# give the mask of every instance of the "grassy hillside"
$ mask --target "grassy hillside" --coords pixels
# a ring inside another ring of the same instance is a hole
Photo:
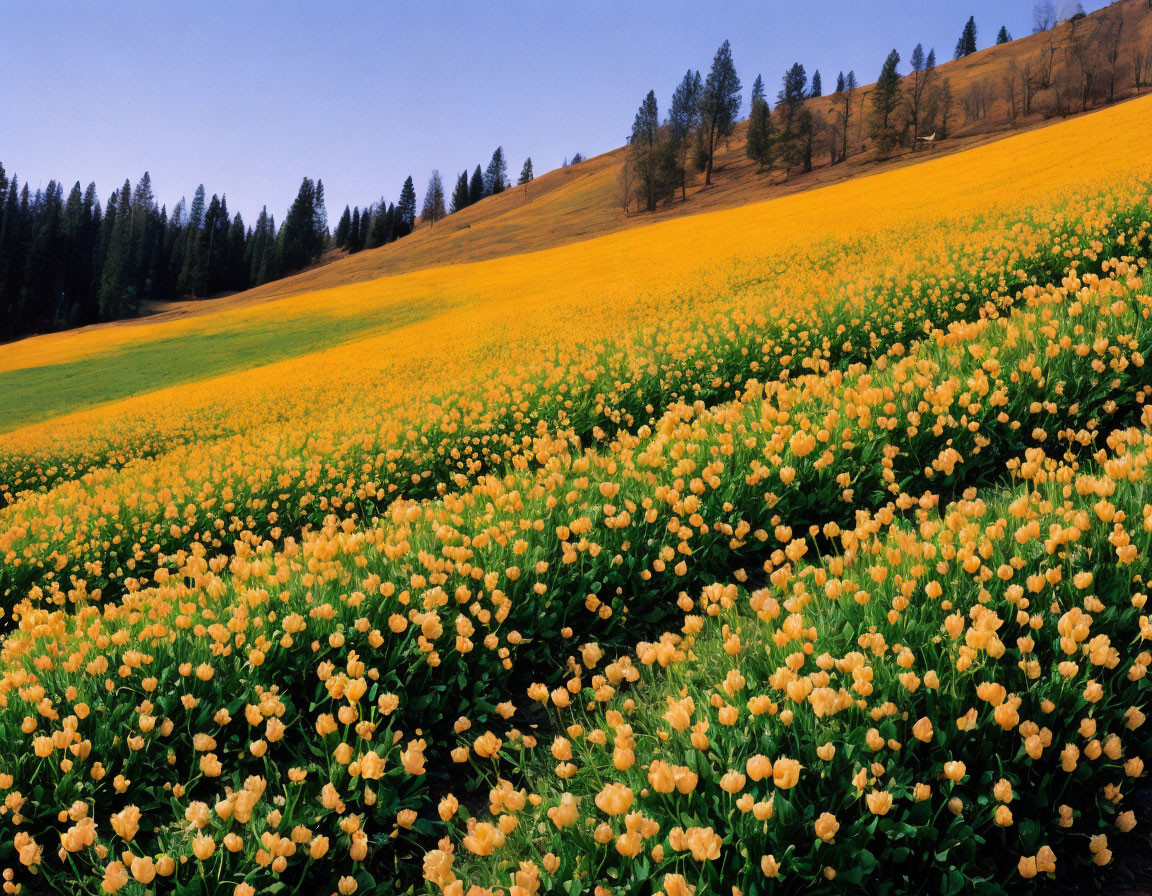
[[[1152,96],[968,150],[824,187],[533,251],[345,281],[340,264],[314,272],[316,289],[212,304],[197,314],[34,339],[0,351],[0,490],[0,738],[0,874],[27,892],[349,893],[622,893],[651,896],[931,891],[999,896],[1040,875],[1109,864],[1120,843],[1148,844],[1131,797],[1152,757],[1148,582],[1152,575],[1152,274]]]
[[[1145,99],[957,154],[739,208],[665,221],[566,246],[482,262],[455,264],[343,284],[346,272],[337,263],[314,273],[317,288],[255,302],[229,298],[191,316],[88,329],[28,340],[0,349],[0,430],[10,430],[144,392],[298,357],[306,370],[317,352],[354,359],[355,370],[371,370],[401,396],[408,384],[448,381],[460,370],[459,352],[508,353],[518,337],[545,345],[553,334],[587,333],[607,305],[633,319],[668,300],[660,284],[673,282],[686,298],[718,289],[749,289],[793,255],[795,246],[813,247],[830,238],[857,240],[878,227],[904,223],[946,204],[960,213],[980,210],[988,203],[1049,194],[1081,180],[1081,165],[1105,177],[1113,166],[1125,165],[1146,137],[1151,99]],[[222,401],[243,378],[208,383],[181,396],[191,410]],[[86,417],[61,419],[59,426],[112,426],[120,415],[150,414],[148,400]],[[291,394],[304,377],[289,367],[260,372],[279,381],[263,401],[271,415],[279,393]],[[1058,151],[1069,162],[1055,169],[1044,162]],[[1103,128],[1115,137],[1102,147],[1093,137]],[[727,265],[736,262],[750,272],[742,276]],[[348,343],[344,354],[332,346]]]
[[[1045,127],[1053,122],[1041,111],[1012,125],[1005,121],[1003,80],[1010,67],[1037,61],[1050,46],[1060,65],[1065,64],[1072,25],[1064,24],[1048,33],[1022,37],[1008,44],[990,47],[962,60],[942,62],[937,72],[950,80],[958,104],[952,138],[927,150],[876,163],[868,149],[863,115],[857,107],[850,133],[852,154],[846,162],[829,167],[824,149],[818,146],[815,172],[765,176],[744,156],[743,124],[718,154],[715,184],[704,190],[701,175],[690,183],[687,202],[675,202],[651,214],[625,214],[619,199],[619,179],[626,151],[619,149],[538,177],[527,189],[519,187],[487,199],[430,227],[422,223],[410,237],[385,247],[363,252],[246,292],[219,299],[165,303],[149,318],[83,329],[102,334],[79,344],[68,334],[54,334],[0,347],[0,371],[23,367],[49,367],[100,345],[116,346],[147,338],[154,323],[191,316],[216,316],[230,310],[441,265],[468,263],[555,247],[656,222],[759,202],[910,165],[971,149],[1014,132]],[[1123,0],[1089,17],[1090,23],[1119,9],[1125,18],[1119,97],[1132,95],[1129,49],[1152,48],[1152,11],[1143,0]],[[991,86],[987,116],[965,124],[959,107],[966,90],[983,81]],[[316,347],[320,341],[288,338],[282,352],[290,354]],[[826,117],[831,114],[831,96],[812,101],[812,109]],[[20,396],[37,387],[37,378],[12,386]],[[70,376],[66,370],[44,370],[41,380]],[[872,84],[861,85],[856,104],[865,103]],[[69,405],[54,402],[44,411],[55,414]],[[29,420],[16,413],[7,429]],[[210,373],[230,368],[212,363],[206,370]],[[1037,98],[1037,110],[1044,109],[1044,91]],[[97,370],[93,379],[102,385],[107,379]],[[217,332],[206,321],[201,332]],[[757,62],[740,60],[754,71]],[[117,397],[135,390],[113,390]],[[337,328],[333,339],[347,335]],[[771,87],[775,75],[765,72]]]
[[[369,252],[261,294],[201,305],[192,313],[23,341],[0,355],[0,738],[0,871],[9,890],[74,894],[439,893],[695,894],[1010,893],[1041,875],[1109,865],[1122,843],[1148,844],[1133,798],[1152,759],[1148,586],[1152,573],[1152,96],[935,158],[834,184],[507,255],[415,267],[421,246],[456,239],[447,227],[404,242],[413,268],[371,268]],[[541,185],[539,203],[576,205],[612,179],[604,157]],[[476,236],[494,253],[533,210],[514,195],[477,206]]]

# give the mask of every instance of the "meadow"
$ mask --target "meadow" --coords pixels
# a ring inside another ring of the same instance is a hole
[[[1144,99],[937,160],[763,203],[670,221],[544,251],[340,283],[189,316],[28,340],[0,352],[0,391],[9,430],[0,436],[0,627],[0,728],[11,747],[0,761],[0,856],[6,892],[324,892],[567,893],[1018,892],[1030,879],[1108,864],[1112,839],[1142,836],[1126,800],[1145,774],[1152,619],[1145,608],[1152,546],[1152,276],[1147,271],[1152,228],[1152,100]]]

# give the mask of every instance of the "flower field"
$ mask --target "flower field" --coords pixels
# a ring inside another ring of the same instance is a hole
[[[759,205],[660,224],[533,255],[443,268],[278,300],[243,315],[327,315],[358,335],[346,343],[61,416],[0,435],[0,731],[0,860],[6,892],[125,893],[599,893],[1018,892],[1031,880],[1109,864],[1116,839],[1142,835],[1128,800],[1152,759],[1149,581],[1152,571],[1152,222],[1152,104],[1144,99],[945,159]],[[179,345],[243,323],[241,311],[141,327],[140,339]],[[108,329],[53,340],[87,360],[120,350],[123,330]],[[19,344],[0,371],[20,370],[38,347]]]

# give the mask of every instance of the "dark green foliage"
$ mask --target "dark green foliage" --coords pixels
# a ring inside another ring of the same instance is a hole
[[[518,185],[524,186],[531,182],[534,178],[533,167],[531,157],[528,157],[524,163],[518,182]]]
[[[748,158],[757,163],[761,170],[771,170],[774,158],[771,113],[768,103],[761,92],[761,96],[754,96],[748,126],[745,150]],[[757,84],[761,83],[758,75]]]
[[[346,248],[351,226],[351,215],[349,207],[346,204],[333,236],[335,248]]]
[[[361,250],[363,246],[360,240],[361,230],[361,219],[359,207],[353,209],[349,234],[348,245],[349,254],[353,254]]]
[[[289,271],[299,270],[317,261],[325,247],[328,232],[323,224],[323,184],[314,184],[310,178],[305,177],[295,199],[286,216],[278,237],[279,257],[282,269]]]
[[[785,171],[804,162],[807,140],[811,131],[811,119],[804,120],[800,114],[808,94],[808,80],[804,66],[797,61],[782,76],[782,89],[778,92],[777,123],[777,156]],[[804,133],[807,125],[808,134]]]
[[[470,203],[470,198],[468,176],[467,170],[460,174],[457,180],[453,193],[449,210],[451,213],[455,213],[467,207]]]
[[[634,198],[640,208],[651,211],[674,191],[677,181],[675,175],[670,173],[665,163],[668,135],[661,130],[657,101],[654,91],[650,91],[637,111],[629,140],[629,148],[624,175],[625,193],[624,198],[626,207]]]
[[[898,143],[899,135],[895,113],[899,105],[902,79],[898,71],[900,59],[898,52],[894,48],[888,56],[883,66],[875,87],[871,94],[870,134],[875,144],[878,158],[887,158]]]
[[[411,233],[415,225],[416,215],[416,195],[412,178],[408,176],[403,185],[396,211],[395,233],[398,238]]]
[[[484,183],[485,195],[495,195],[501,193],[508,186],[507,164],[502,146],[498,146],[494,152],[487,168],[484,173]]]
[[[997,35],[996,41],[996,45],[1000,45],[1008,43],[1013,40],[1011,33],[1007,30],[1006,26],[1002,25]]]
[[[741,84],[734,65],[729,42],[726,40],[717,51],[700,98],[700,113],[701,119],[700,140],[705,172],[705,185],[710,185],[716,150],[720,141],[727,139],[732,133],[741,104]]]
[[[822,78],[819,70],[816,70],[813,75],[811,81],[811,88],[809,96],[813,98],[821,97],[823,95],[822,88]]]
[[[750,100],[750,104],[753,108],[757,101],[765,99],[765,91],[761,74],[757,74],[756,78],[753,85]]]
[[[975,22],[974,17],[970,17],[964,28],[955,48],[954,59],[960,59],[977,52],[977,28]]]
[[[433,170],[427,186],[421,213],[421,217],[432,226],[446,216],[445,197],[442,180],[438,170]]]
[[[670,140],[674,143],[676,169],[676,176],[680,185],[682,198],[686,197],[686,179],[687,155],[691,140],[700,125],[700,102],[703,91],[703,82],[699,72],[689,69],[674,92],[668,122]]]
[[[485,191],[484,176],[480,165],[478,164],[472,174],[469,184],[469,204],[473,204],[481,200],[486,195]]]
[[[264,284],[316,262],[331,242],[350,251],[387,243],[409,231],[415,216],[415,195],[410,178],[402,195],[403,217],[382,199],[378,206],[357,209],[356,221],[348,207],[343,210],[333,240],[328,232],[323,183],[305,178],[281,229],[264,207],[253,228],[247,228],[241,216],[229,214],[225,195],[208,196],[202,184],[197,187],[190,205],[182,198],[171,211],[157,205],[150,176],[146,171],[134,188],[127,180],[101,206],[94,183],[82,190],[79,181],[68,191],[56,180],[34,193],[0,164],[0,342],[33,333],[122,318],[139,312],[151,301],[238,291]],[[461,194],[471,196],[466,176]]]

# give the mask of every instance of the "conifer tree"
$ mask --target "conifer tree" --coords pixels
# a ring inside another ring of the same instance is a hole
[[[757,101],[765,99],[765,91],[763,83],[762,76],[758,73],[753,85],[750,98],[750,106],[754,106]]]
[[[822,78],[819,70],[817,69],[814,73],[811,80],[811,88],[809,96],[813,98],[817,98],[822,96]]]
[[[360,243],[361,223],[361,219],[359,207],[355,207],[352,214],[350,225],[348,241],[348,250],[351,255],[360,251],[362,247]]]
[[[673,145],[677,169],[676,175],[680,183],[682,198],[686,198],[687,155],[691,139],[700,127],[700,102],[703,91],[703,83],[700,72],[689,69],[674,91],[669,117],[670,139]]]
[[[445,201],[445,195],[441,178],[438,170],[433,170],[426,189],[421,215],[423,219],[428,222],[430,227],[434,227],[435,223],[446,216]]]
[[[533,167],[531,157],[527,157],[525,161],[518,180],[518,185],[526,186],[528,184],[534,179]]]
[[[881,159],[886,158],[890,155],[898,140],[895,112],[899,104],[902,79],[898,71],[900,59],[898,52],[894,49],[887,57],[871,95],[872,109],[870,121],[870,134],[876,145],[877,157]]]
[[[484,176],[480,165],[478,164],[472,174],[469,184],[469,204],[473,204],[481,200],[486,195],[485,191]]]
[[[837,89],[841,99],[839,110],[842,124],[840,162],[848,157],[849,134],[849,127],[851,119],[851,112],[854,95],[858,85],[854,70],[850,70],[845,80],[843,90]]]
[[[467,171],[463,171],[458,177],[451,200],[450,213],[456,213],[467,207],[470,203],[469,184]]]
[[[654,210],[660,197],[658,148],[660,122],[657,102],[654,91],[649,92],[639,108],[633,122],[628,151],[629,180],[634,181],[637,200],[649,211]]]
[[[803,65],[796,61],[785,73],[782,78],[782,88],[778,94],[778,128],[777,132],[778,156],[786,172],[790,168],[804,161],[805,140],[800,113],[807,95],[807,76]]]
[[[416,213],[416,196],[412,177],[408,176],[403,185],[396,208],[396,220],[394,229],[395,237],[400,238],[412,232],[415,225]]]
[[[334,244],[337,249],[347,248],[351,225],[351,213],[348,205],[346,205],[342,213],[334,233]]]
[[[773,161],[773,142],[771,114],[768,102],[764,97],[762,88],[759,96],[755,96],[755,88],[748,125],[745,151],[747,156],[758,165],[761,170],[771,169]],[[762,85],[759,75],[755,83]]]
[[[720,142],[731,136],[741,105],[741,85],[734,64],[729,43],[726,39],[716,53],[702,93],[700,102],[701,124],[701,145],[705,167],[705,186],[710,186],[716,151]]]
[[[924,124],[926,99],[929,86],[933,79],[935,64],[934,48],[926,57],[922,44],[918,43],[912,52],[910,59],[911,74],[907,78],[906,104],[908,122],[912,128],[913,151],[919,149],[919,140]]]
[[[1006,26],[1002,25],[997,35],[996,42],[997,46],[1011,42],[1013,38],[1009,31],[1007,30]]]
[[[484,175],[484,183],[485,195],[495,195],[503,192],[507,185],[507,165],[502,146],[498,146],[494,152]]]
[[[956,59],[960,59],[977,52],[977,29],[974,17],[970,17],[964,28],[956,46],[954,57]]]

